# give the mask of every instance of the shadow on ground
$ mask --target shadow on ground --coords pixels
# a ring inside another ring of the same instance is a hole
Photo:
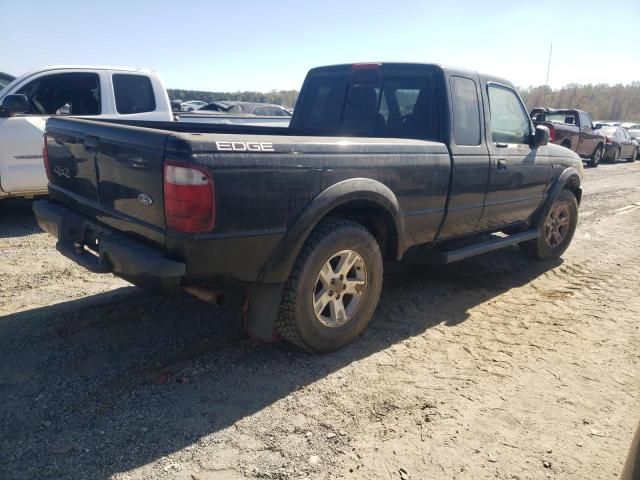
[[[138,467],[193,444],[205,435],[219,431],[347,365],[440,324],[455,325],[468,319],[468,310],[514,287],[521,286],[560,263],[530,263],[514,247],[449,266],[434,268],[395,266],[387,272],[381,302],[373,321],[364,335],[350,346],[330,355],[310,356],[281,345],[259,345],[241,335],[237,319],[239,300],[218,310],[184,294],[164,298],[148,294],[133,287],[0,318],[0,478],[76,478],[80,471],[87,478],[102,478]],[[195,376],[189,383],[176,383],[186,371]]]
[[[32,200],[18,199],[4,199],[0,201],[0,238],[22,237],[43,231],[38,226],[35,220],[32,210]]]

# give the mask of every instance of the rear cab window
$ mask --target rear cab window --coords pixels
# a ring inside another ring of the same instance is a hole
[[[438,140],[438,114],[435,70],[426,68],[410,73],[405,72],[394,74],[393,69],[389,71],[374,67],[360,70],[355,66],[351,69],[332,70],[316,72],[307,80],[301,100],[297,104],[292,127],[318,134],[333,134],[380,137],[411,138],[433,140]]]
[[[112,75],[114,94],[115,98],[116,110],[119,114],[132,114],[150,112],[155,111],[156,107],[154,91],[150,79],[146,75],[126,74],[121,74],[117,73]]]
[[[480,145],[481,141],[479,99],[476,84],[472,79],[457,76],[453,76],[449,78],[452,95],[453,137],[456,144],[460,146],[475,146]]]

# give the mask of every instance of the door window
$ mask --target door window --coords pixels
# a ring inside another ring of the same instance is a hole
[[[454,140],[457,145],[464,146],[474,146],[480,144],[480,115],[478,98],[476,84],[473,80],[461,77],[451,77],[450,81],[452,94],[453,110],[453,128]]]
[[[156,107],[154,94],[150,79],[146,76],[142,75],[124,74],[114,74],[112,78],[117,112],[121,114],[131,114],[149,112],[154,111]]]
[[[28,99],[30,108],[29,113],[36,115],[99,115],[101,111],[101,103],[100,80],[99,75],[95,73],[79,72],[46,75],[35,79],[16,91],[17,94],[24,94]]]
[[[505,87],[494,85],[489,85],[488,90],[491,115],[491,119],[492,141],[495,143],[528,144],[530,135],[530,125],[529,118],[522,104],[514,91]]]
[[[581,124],[581,128],[585,128],[592,129],[593,125],[590,119],[586,114],[582,113],[580,114]]]

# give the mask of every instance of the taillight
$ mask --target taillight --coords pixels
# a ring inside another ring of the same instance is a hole
[[[612,137],[606,136],[605,139],[605,143],[608,144],[612,144],[614,143]]]
[[[554,127],[550,125],[548,128],[549,128],[549,141],[551,142],[555,141],[555,129]]]
[[[215,190],[213,180],[209,173],[203,169],[185,164],[165,162],[164,167],[164,207],[167,227],[180,232],[193,233],[212,230],[215,224]]]
[[[52,180],[50,171],[48,154],[47,149],[47,135],[48,134],[44,133],[43,138],[43,158],[45,171],[48,179],[50,181]]]

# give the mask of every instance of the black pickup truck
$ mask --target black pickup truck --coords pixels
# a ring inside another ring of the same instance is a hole
[[[514,87],[505,80],[472,72],[426,64],[373,63],[322,67],[309,71],[289,128],[279,128],[137,121],[98,121],[56,118],[48,120],[45,137],[45,161],[49,178],[50,199],[33,204],[39,226],[57,237],[59,251],[95,272],[111,272],[139,286],[166,291],[184,288],[202,298],[215,299],[220,288],[239,287],[248,290],[248,309],[245,320],[249,332],[260,338],[282,337],[306,350],[322,352],[340,348],[362,332],[373,315],[381,291],[384,260],[408,259],[426,263],[448,263],[517,243],[532,259],[557,259],[571,243],[577,221],[583,171],[581,159],[570,150],[548,143],[548,128],[534,127]]]

